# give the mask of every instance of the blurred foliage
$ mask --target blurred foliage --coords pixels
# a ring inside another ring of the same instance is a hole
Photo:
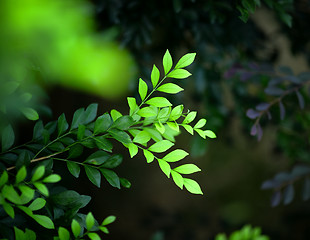
[[[269,237],[261,234],[261,229],[257,227],[253,228],[249,225],[245,225],[242,229],[239,230],[234,232],[228,237],[224,234],[218,234],[215,239],[216,240],[269,240]]]

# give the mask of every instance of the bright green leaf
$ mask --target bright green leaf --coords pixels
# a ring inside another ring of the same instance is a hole
[[[95,221],[93,214],[90,212],[89,212],[86,217],[86,226],[87,230],[88,230],[90,231],[94,225]]]
[[[165,130],[166,130],[164,126],[161,122],[156,123],[154,124],[156,129],[162,134],[164,134]]]
[[[164,152],[166,151],[174,145],[173,143],[167,140],[163,140],[158,142],[157,142],[152,145],[148,148],[149,151],[159,153]]]
[[[186,131],[192,135],[193,135],[194,131],[193,133],[193,128],[189,125],[185,124],[181,124],[181,125]]]
[[[182,165],[173,169],[175,171],[181,174],[190,174],[201,171],[202,170],[195,165],[193,164],[185,164],[183,165]]]
[[[158,109],[155,108],[155,109],[152,107],[145,107],[141,109],[140,109],[137,114],[142,117],[149,117],[156,116],[158,113]]]
[[[91,232],[86,235],[92,240],[101,240],[101,239],[98,234],[94,232]]]
[[[184,179],[184,185],[187,190],[191,193],[195,194],[199,194],[203,195],[203,194],[199,185],[196,181],[191,179],[186,178],[182,178]]]
[[[27,175],[27,171],[25,166],[22,166],[18,171],[16,175],[16,179],[15,183],[17,184],[21,182],[25,179]]]
[[[115,121],[119,118],[123,116],[120,112],[114,109],[112,109],[111,112],[111,116],[113,121]]]
[[[33,108],[25,107],[27,108],[22,108],[21,111],[26,118],[30,120],[34,121],[39,119],[39,116],[36,110],[32,109]]]
[[[62,135],[68,128],[69,126],[66,120],[66,118],[64,114],[64,112],[58,119],[57,124],[58,122],[57,126],[58,124],[58,136]]]
[[[212,138],[216,138],[216,136],[214,132],[210,130],[205,130],[204,132],[207,137]]]
[[[129,149],[130,157],[132,158],[138,153],[138,149],[137,145],[134,144],[134,143],[130,143],[127,145],[128,151]]]
[[[69,171],[74,177],[78,178],[80,173],[80,168],[78,164],[74,162],[70,161],[67,161],[67,167]]]
[[[172,106],[172,104],[168,101],[169,100],[163,97],[154,97],[152,98],[147,101],[146,100],[146,104],[148,104],[152,106],[158,107],[162,108],[160,107],[165,107]]]
[[[32,218],[36,221],[42,226],[48,229],[54,229],[54,224],[52,220],[48,217],[44,215],[33,215]]]
[[[174,69],[174,70],[170,72],[167,76],[168,77],[178,79],[184,79],[192,75],[191,73],[184,69]]]
[[[181,149],[177,149],[167,154],[163,159],[164,160],[168,162],[176,162],[183,159],[190,154],[187,153],[187,152]]]
[[[167,75],[167,74],[170,70],[173,64],[172,58],[170,54],[169,50],[166,50],[166,51],[163,58],[163,64],[165,75]]]
[[[194,129],[200,136],[201,137],[205,139],[206,139],[206,135],[204,131],[200,129]]]
[[[152,153],[149,151],[145,149],[143,149],[143,152],[145,157],[147,161],[147,163],[151,163],[154,159],[154,157],[153,153]]]
[[[158,83],[160,77],[160,73],[158,69],[154,63],[153,68],[151,74],[151,79],[153,87],[154,89]]]
[[[162,121],[162,123],[167,121],[169,117],[171,109],[170,107],[166,107],[161,109],[160,110],[158,114],[157,118],[161,123]]]
[[[81,227],[79,223],[74,219],[73,219],[71,224],[71,228],[74,236],[76,238],[78,237],[81,231]]]
[[[165,84],[164,84],[157,88],[157,92],[158,91],[171,94],[175,94],[180,92],[184,90],[184,89],[173,83],[167,83]]]
[[[108,225],[112,223],[116,220],[116,217],[114,216],[110,216],[106,217],[103,221],[101,225],[104,226]]]
[[[170,177],[171,168],[170,166],[166,161],[159,159],[158,158],[158,162],[161,169],[165,174],[169,179]]]
[[[20,184],[19,183],[18,187],[21,192],[21,198],[25,198],[29,199],[29,201],[33,199],[35,192],[35,190],[26,185]]]
[[[62,227],[59,227],[58,231],[58,235],[60,240],[70,240],[70,234],[68,230]]]
[[[48,196],[49,194],[48,188],[42,183],[36,182],[34,183],[33,183],[36,188],[45,196]]]
[[[60,175],[56,174],[52,174],[48,176],[49,177],[44,178],[42,182],[47,183],[55,183],[60,181],[61,179]]]
[[[156,129],[150,128],[145,128],[144,131],[147,131],[150,135],[152,139],[156,142],[158,142],[162,140],[163,139],[161,134]]]
[[[2,190],[3,197],[16,204],[20,204],[20,200],[21,202],[19,195],[12,185],[4,185],[3,189]]]
[[[179,105],[175,107],[174,107],[171,112],[169,117],[169,121],[170,120],[174,121],[180,118],[183,112],[184,107],[183,105]]]
[[[0,187],[2,187],[8,180],[8,173],[5,171],[3,171],[2,175],[1,173],[0,182]]]
[[[150,134],[148,132],[144,131],[141,131],[134,137],[133,142],[141,144],[146,144],[151,138]]]
[[[131,186],[131,184],[127,179],[123,178],[118,178],[120,179],[120,183],[123,187],[128,188],[132,187]]]
[[[102,174],[110,184],[112,186],[120,189],[120,180],[116,173],[114,171],[107,169],[101,168],[100,170]]]
[[[93,167],[90,167],[85,165],[84,167],[85,169],[86,174],[88,178],[93,184],[99,188],[100,188],[101,178],[101,176],[99,170]]]
[[[42,198],[37,198],[27,207],[32,211],[36,211],[41,209],[45,206],[46,202],[46,200]]]
[[[102,231],[104,233],[109,234],[109,230],[105,227],[103,226],[99,226],[100,231]]]
[[[34,182],[38,180],[42,177],[43,177],[43,176],[45,172],[45,166],[41,165],[42,166],[37,167],[33,175],[31,180],[33,181],[31,182]]]
[[[167,125],[173,130],[177,132],[181,131],[179,129],[179,125],[175,122],[167,122]]]
[[[144,81],[140,78],[139,80],[139,84],[138,88],[139,90],[139,94],[141,98],[142,102],[144,100],[147,94],[148,88],[146,82]]]
[[[175,67],[175,69],[183,68],[188,66],[193,63],[194,59],[195,59],[196,53],[189,53],[187,54],[182,57],[181,58],[177,63]]]
[[[193,121],[195,118],[197,114],[197,112],[195,111],[191,111],[193,112],[188,113],[186,117],[185,118],[182,123],[185,124],[187,124]]]
[[[194,126],[194,130],[196,128],[200,128],[204,127],[207,121],[205,120],[207,119],[200,119]]]
[[[5,127],[2,132],[2,151],[5,151],[9,149],[13,144],[15,139],[15,137],[13,129],[11,125],[9,125]]]
[[[138,106],[136,102],[136,99],[132,97],[127,97],[127,101],[130,109],[130,115],[131,115],[135,112],[136,112],[139,107]]]
[[[111,126],[112,122],[111,116],[107,113],[106,113],[96,119],[94,129],[94,134],[97,134],[106,132],[109,127]]]
[[[9,204],[5,202],[2,204],[2,206],[3,208],[8,215],[9,215],[13,220],[15,216],[15,212],[13,207]]]
[[[183,189],[183,185],[184,183],[183,177],[178,173],[173,170],[171,170],[171,175],[173,179],[173,180],[178,187],[182,189]]]

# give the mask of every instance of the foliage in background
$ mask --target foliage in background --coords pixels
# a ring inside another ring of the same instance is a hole
[[[215,239],[216,240],[269,240],[269,237],[261,234],[261,229],[257,227],[253,228],[249,225],[246,225],[241,229],[232,233],[228,238],[225,234],[218,234]]]

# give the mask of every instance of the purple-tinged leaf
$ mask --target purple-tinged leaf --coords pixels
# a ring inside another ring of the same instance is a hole
[[[283,183],[288,182],[294,179],[294,177],[290,174],[285,172],[281,172],[277,174],[276,174],[274,178],[274,180],[280,183]]]
[[[284,90],[280,88],[272,86],[271,86],[267,88],[263,91],[267,94],[273,96],[279,96],[283,94],[284,92]]]
[[[274,192],[271,198],[271,206],[274,207],[278,206],[279,205],[281,201],[282,195],[280,191],[275,191],[277,192]]]
[[[293,184],[289,184],[285,189],[283,195],[283,200],[285,205],[287,205],[292,202],[295,193]]]
[[[293,169],[291,173],[291,176],[295,178],[296,178],[300,177],[304,175],[310,174],[310,167],[305,165],[296,165]]]
[[[277,188],[279,185],[279,183],[277,181],[273,180],[267,180],[263,182],[261,186],[261,188],[262,190],[271,189]]]
[[[285,108],[281,100],[279,103],[280,114],[280,118],[282,121],[285,117]]]
[[[302,192],[302,197],[303,201],[306,201],[310,199],[310,178],[309,177],[305,178],[305,179]]]
[[[269,103],[261,103],[256,106],[256,110],[260,111],[264,111],[268,109],[270,105]]]
[[[252,109],[248,109],[246,113],[246,116],[251,119],[254,119],[260,116],[260,113],[251,108]]]
[[[257,124],[257,138],[259,142],[262,138],[263,134],[262,126],[261,128],[260,124]]]
[[[250,133],[253,137],[254,136],[257,134],[257,126],[258,125],[254,124],[251,129]]]
[[[275,77],[273,78],[268,82],[268,86],[273,87],[276,85],[278,85],[278,84],[283,82],[284,80],[284,78],[282,77]]]
[[[301,80],[297,77],[292,75],[290,76],[286,76],[285,79],[292,83],[296,84],[300,84],[301,82]]]
[[[272,119],[272,115],[271,115],[270,111],[267,111],[267,116],[269,121],[270,120]]]
[[[305,105],[304,97],[302,95],[299,91],[296,91],[296,94],[298,99],[299,105],[301,109],[304,109]]]

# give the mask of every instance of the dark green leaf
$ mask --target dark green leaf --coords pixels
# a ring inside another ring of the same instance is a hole
[[[98,169],[92,167],[84,166],[86,174],[88,178],[93,184],[99,188],[100,188],[101,178],[101,176],[99,170],[96,170]]]
[[[60,142],[56,142],[48,146],[48,150],[49,149],[56,152],[60,152],[65,149],[64,145]]]
[[[113,146],[111,142],[104,137],[106,136],[98,136],[100,137],[95,137],[95,142],[98,148],[105,151],[110,152],[112,152]]]
[[[109,132],[112,137],[118,141],[122,143],[123,143],[127,144],[132,142],[132,141],[129,135],[125,132],[120,130],[114,129],[110,129]]]
[[[74,191],[70,190],[66,191],[63,191],[63,192],[52,195],[51,196],[50,198],[55,204],[69,208],[82,208],[84,207],[90,202],[91,198],[91,197],[85,195],[81,195]]]
[[[285,189],[283,195],[283,201],[285,205],[287,205],[293,201],[294,195],[295,193],[293,184],[289,184]]]
[[[107,153],[103,151],[96,151],[96,152],[90,155],[85,161],[87,163],[95,165],[100,165],[106,162],[110,157],[111,156]]]
[[[107,113],[105,114],[101,115],[103,116],[98,117],[96,121],[95,120],[94,134],[102,133],[106,132],[109,127],[111,126],[112,122],[111,116]]]
[[[120,178],[120,182],[122,186],[126,188],[130,188],[131,187],[131,183],[126,179],[124,178]]]
[[[83,123],[84,117],[84,112],[85,112],[84,108],[79,108],[81,109],[76,110],[73,116],[71,127],[71,130],[74,129],[78,128],[79,125]]]
[[[96,118],[97,114],[98,104],[96,103],[92,103],[94,104],[90,104],[86,109],[84,114],[83,115],[83,120],[82,124],[87,124],[91,122]]]
[[[3,205],[2,206],[6,213],[7,213],[13,220],[15,216],[15,212],[13,207],[9,204],[5,202],[1,204]]]
[[[79,144],[76,144],[72,146],[69,150],[68,158],[70,159],[71,158],[75,158],[80,156],[83,152],[83,146]]]
[[[8,173],[5,171],[3,171],[0,178],[0,187],[2,187],[6,182],[7,184],[8,178]]]
[[[34,127],[33,132],[33,139],[36,140],[40,139],[42,136],[44,128],[43,123],[41,120],[39,121],[37,121]]]
[[[2,132],[2,151],[5,151],[9,149],[14,143],[15,137],[13,129],[11,125],[9,125],[5,127]]]
[[[119,118],[112,124],[111,128],[116,128],[120,130],[128,130],[128,128],[132,126],[134,123],[133,119],[132,118],[132,117],[125,115],[127,116],[123,116]]]
[[[103,163],[100,167],[107,168],[114,168],[118,166],[122,163],[123,159],[122,155],[118,154],[111,156],[108,160]]]
[[[120,180],[116,173],[114,171],[107,169],[101,168],[100,170],[102,174],[106,179],[112,186],[120,189]]]
[[[64,114],[64,112],[58,119],[58,136],[62,135],[68,128],[69,126],[66,120],[66,118]]]
[[[67,167],[70,172],[74,177],[78,178],[80,173],[80,168],[78,164],[74,162],[68,161],[67,162]]]
[[[86,128],[86,126],[81,124],[81,125],[78,126],[77,139],[81,141],[84,137]]]
[[[71,144],[75,143],[75,140],[70,137],[64,137],[59,140],[59,141],[68,146],[73,145]]]

